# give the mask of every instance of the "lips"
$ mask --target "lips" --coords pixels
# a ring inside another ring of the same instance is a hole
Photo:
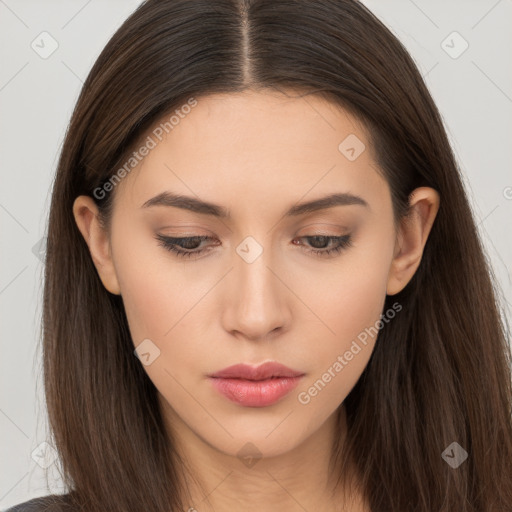
[[[239,405],[247,407],[264,407],[274,404],[282,399],[296,387],[305,374],[275,362],[268,362],[256,367],[245,364],[238,364],[224,369],[208,376],[213,387],[229,400]]]
[[[241,379],[255,381],[259,381],[274,378],[289,378],[298,377],[304,375],[304,372],[296,371],[276,362],[268,362],[255,367],[245,364],[237,364],[226,368],[208,376],[213,378],[234,379]]]

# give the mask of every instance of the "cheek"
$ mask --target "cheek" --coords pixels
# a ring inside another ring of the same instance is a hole
[[[205,277],[200,277],[185,263],[178,262],[154,241],[145,240],[138,243],[131,242],[125,251],[117,251],[122,256],[116,259],[116,270],[119,280],[130,333],[134,347],[138,347],[143,341],[149,339],[153,343],[149,345],[159,356],[151,364],[144,367],[150,377],[157,383],[161,378],[167,387],[169,376],[163,371],[166,369],[182,381],[191,369],[198,366],[197,354],[202,353],[209,340],[208,332],[209,324],[204,318],[205,308],[209,308],[211,297],[208,293],[219,278],[214,272]]]
[[[113,229],[114,236],[112,240],[113,256],[116,272],[121,290],[122,298],[134,344],[137,346],[144,338],[154,339],[159,346],[164,335],[172,328],[175,321],[177,305],[182,304],[185,291],[178,267],[171,265],[164,249],[158,246],[158,242],[134,223],[126,222],[119,222]]]
[[[144,338],[152,339],[162,348],[179,332],[181,327],[194,317],[194,305],[204,293],[200,283],[196,284],[177,270],[180,268],[173,264],[161,265],[152,261],[151,270],[146,271],[144,267],[134,267],[126,266],[118,272],[121,276],[120,283],[123,301],[131,333],[135,346]]]
[[[309,294],[309,306],[321,320],[321,325],[315,318],[309,322],[311,329],[308,333],[309,338],[316,341],[314,345],[314,372],[303,388],[306,392],[305,401],[321,394],[322,398],[314,399],[320,402],[341,403],[356,383],[368,362],[383,324],[379,321],[382,315],[386,296],[386,286],[392,248],[387,238],[376,239],[368,246],[361,244],[351,253],[347,252],[331,270],[329,274],[316,281],[316,289],[319,293]],[[301,293],[306,294],[306,289]]]
[[[151,271],[146,272],[142,266],[135,266],[127,265],[121,265],[118,272],[122,294],[122,298],[134,344],[136,345],[145,338],[160,340],[165,333],[172,327],[173,315],[178,298],[178,292],[176,286],[166,286],[169,274],[156,275],[154,265]]]
[[[337,343],[349,343],[367,328],[374,325],[379,319],[383,309],[386,296],[386,289],[392,249],[388,238],[371,238],[369,234],[363,241],[359,242],[336,262],[321,279],[316,281],[316,292],[311,299],[315,302],[310,306],[316,310],[327,328],[324,332],[331,333],[333,339],[342,340]]]

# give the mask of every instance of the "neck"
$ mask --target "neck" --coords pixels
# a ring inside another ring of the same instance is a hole
[[[247,444],[233,455],[220,451],[198,436],[179,418],[161,396],[161,401],[168,428],[172,425],[172,438],[175,442],[178,453],[185,464],[186,475],[184,484],[183,501],[187,512],[230,512],[239,509],[249,512],[274,512],[285,510],[328,512],[348,511],[353,512],[364,512],[368,510],[360,492],[349,493],[344,489],[334,488],[329,473],[329,464],[335,439],[338,435],[337,412],[333,413],[315,433],[292,450],[273,457],[262,457],[253,445]],[[346,415],[343,404],[340,413],[340,424],[343,428],[342,437],[345,438]]]

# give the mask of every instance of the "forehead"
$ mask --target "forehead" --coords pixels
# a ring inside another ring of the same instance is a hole
[[[250,152],[253,157],[264,157],[270,150],[281,156],[285,152],[289,152],[288,158],[301,158],[311,154],[318,146],[318,152],[322,152],[329,146],[337,151],[339,135],[357,133],[362,138],[367,138],[359,121],[339,106],[317,95],[287,95],[273,91],[264,92],[246,91],[241,93],[229,94],[217,94],[199,98],[195,107],[180,122],[171,132],[177,136],[179,131],[184,140],[178,142],[192,142],[197,149],[204,148],[211,152],[214,148],[217,154],[226,153],[232,154],[234,149],[246,153]],[[191,141],[194,135],[201,138],[196,141]],[[222,140],[230,144],[217,145]]]
[[[246,205],[254,201],[261,205],[292,199],[298,200],[304,196],[311,197],[329,192],[347,192],[370,195],[384,184],[371,154],[370,141],[361,122],[338,105],[316,95],[283,94],[275,91],[265,92],[247,91],[233,94],[217,94],[196,98],[194,107],[177,108],[154,124],[142,137],[140,144],[151,141],[152,148],[128,176],[122,180],[120,188],[125,189],[133,204],[139,207],[151,197],[166,190],[204,198],[215,198],[216,203],[239,201],[242,196]]]

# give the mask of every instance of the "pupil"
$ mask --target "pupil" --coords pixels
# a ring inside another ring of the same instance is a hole
[[[326,236],[319,236],[321,235],[313,237],[313,243],[310,245],[312,245],[316,248],[320,248],[324,247],[326,242],[328,241]],[[317,243],[319,239],[319,244],[318,246],[315,242],[315,239]]]

